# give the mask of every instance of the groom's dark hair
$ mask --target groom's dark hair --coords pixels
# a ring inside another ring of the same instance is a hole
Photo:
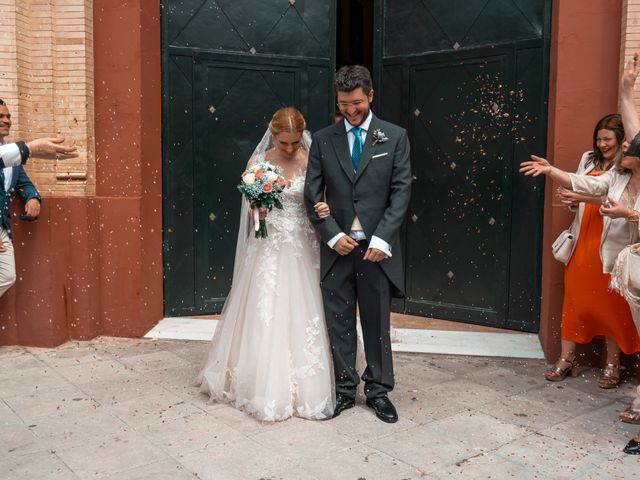
[[[373,89],[371,75],[368,69],[361,65],[345,65],[339,69],[336,73],[334,81],[334,87],[337,92],[351,92],[358,88],[361,87],[366,95]]]

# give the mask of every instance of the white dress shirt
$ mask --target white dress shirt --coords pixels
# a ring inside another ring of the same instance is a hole
[[[387,257],[391,257],[391,246],[384,240],[372,234],[369,244],[369,248],[375,248],[381,250]],[[352,224],[349,236],[357,241],[366,240],[366,236],[364,232],[357,215]],[[359,127],[360,131],[362,145],[364,146],[369,128],[373,115],[370,110],[369,114]],[[349,152],[352,152],[355,139],[355,134],[353,131],[354,126],[344,119],[344,125],[347,132],[347,136],[349,145]],[[346,234],[344,232],[340,232],[326,243],[328,246],[333,249],[338,240]]]
[[[3,169],[4,177],[4,186],[5,192],[9,192],[9,189],[11,184],[13,171],[13,167],[6,167]],[[0,145],[5,145],[4,139],[0,139]]]
[[[23,163],[19,147],[16,143],[9,143],[0,145],[0,157],[5,167],[11,167],[20,165]]]

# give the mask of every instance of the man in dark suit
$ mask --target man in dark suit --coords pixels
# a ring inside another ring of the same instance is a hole
[[[0,297],[15,283],[16,275],[15,262],[12,241],[12,234],[10,222],[9,209],[13,193],[17,193],[22,199],[25,205],[22,217],[27,220],[34,220],[39,216],[41,200],[40,195],[21,165],[0,168]],[[0,99],[0,144],[4,144],[4,138],[9,135],[11,126],[11,115],[5,102]]]
[[[355,405],[356,388],[359,380],[356,370],[356,304],[359,308],[367,365],[363,375],[367,404],[381,420],[392,423],[397,421],[397,413],[387,394],[394,387],[394,381],[390,335],[390,309],[392,296],[404,295],[404,279],[399,232],[409,204],[412,181],[407,133],[403,128],[384,121],[372,114],[370,107],[374,93],[369,71],[364,66],[345,66],[337,72],[334,82],[338,106],[345,120],[314,133],[309,157],[305,190],[305,203],[309,217],[321,236],[321,287],[335,370],[336,396],[335,416]],[[321,220],[314,211],[314,205],[325,197],[332,214]]]

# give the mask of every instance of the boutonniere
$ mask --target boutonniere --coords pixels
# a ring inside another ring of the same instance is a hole
[[[378,143],[385,143],[388,139],[384,132],[379,129],[375,129],[377,130],[374,130],[372,136],[373,140],[373,144],[371,145],[375,145]]]

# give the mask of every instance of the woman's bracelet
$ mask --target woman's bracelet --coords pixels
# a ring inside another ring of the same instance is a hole
[[[633,210],[630,209],[631,212],[626,218],[629,223],[640,223],[640,212]]]

